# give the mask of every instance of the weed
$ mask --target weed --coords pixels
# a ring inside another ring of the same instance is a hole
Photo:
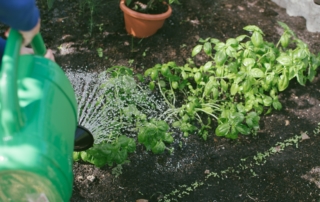
[[[316,135],[320,134],[320,124],[319,122],[317,126],[313,131],[314,135]]]
[[[117,178],[122,174],[122,169],[123,169],[122,165],[124,164],[118,164],[117,166],[112,169],[112,174],[115,175],[116,179]],[[130,161],[127,161],[123,163],[127,163]]]
[[[98,48],[97,51],[98,55],[100,58],[103,57],[103,49],[102,48]]]

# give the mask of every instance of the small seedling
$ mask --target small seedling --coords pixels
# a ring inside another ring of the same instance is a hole
[[[101,48],[97,48],[97,51],[98,55],[100,58],[103,57],[103,49]]]

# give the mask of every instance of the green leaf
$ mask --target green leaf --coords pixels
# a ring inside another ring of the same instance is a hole
[[[239,85],[237,83],[233,83],[231,86],[230,91],[231,95],[235,95],[238,91],[239,89]]]
[[[200,38],[199,41],[200,43],[204,43],[209,41],[210,38],[209,37],[205,39]]]
[[[249,135],[250,134],[250,130],[246,125],[239,123],[241,124],[237,124],[236,126],[236,130],[237,128],[238,132],[244,135]]]
[[[115,143],[113,144],[106,144],[106,148],[107,146],[108,150],[111,150],[111,152],[118,152],[120,148],[121,145],[119,143]]]
[[[210,107],[206,107],[202,108],[202,109],[205,113],[210,114],[214,112],[214,110]]]
[[[261,78],[265,76],[263,71],[262,70],[257,68],[253,68],[252,70],[251,68],[250,74],[252,77],[257,78]]]
[[[228,86],[227,82],[223,79],[222,78],[220,82],[221,83],[221,87],[226,93],[228,89]]]
[[[206,72],[212,68],[212,62],[210,61],[206,63],[203,67],[204,72]]]
[[[158,141],[155,146],[152,147],[152,152],[155,154],[160,154],[164,152],[165,148],[165,143],[164,145],[163,141]]]
[[[226,50],[226,54],[230,57],[232,57],[236,58],[237,57],[237,53],[235,48],[232,47],[228,47]]]
[[[211,38],[210,41],[211,43],[216,44],[220,42],[219,40],[215,38]]]
[[[221,42],[220,42],[216,44],[214,48],[214,50],[219,51],[224,49],[226,45],[225,43]]]
[[[277,22],[283,29],[288,30],[290,29],[287,24],[284,23],[280,21],[277,21]]]
[[[182,70],[181,75],[183,79],[187,79],[188,78],[188,74],[184,71],[183,72]]]
[[[315,76],[317,72],[311,68],[309,68],[308,71],[308,79],[311,83],[315,77]]]
[[[302,71],[299,71],[297,75],[297,79],[300,84],[300,85],[305,86],[305,85],[307,78],[304,76]]]
[[[204,97],[210,94],[211,91],[214,86],[214,82],[211,78],[206,84],[204,90],[203,97]]]
[[[239,43],[236,39],[232,38],[230,38],[226,41],[226,45],[229,46],[234,47],[232,48],[237,48]]]
[[[289,44],[290,39],[290,35],[289,35],[285,33],[281,36],[280,41],[280,42],[283,48],[286,48]]]
[[[263,34],[262,30],[258,27],[254,25],[249,25],[243,28],[243,29],[247,31],[254,32],[260,32],[258,33]]]
[[[129,141],[127,145],[127,151],[130,153],[134,152],[136,149],[136,144],[134,139],[130,138],[129,137]]]
[[[254,46],[256,47],[260,47],[262,46],[264,41],[263,40],[262,34],[258,32],[255,31],[251,37],[251,40]]]
[[[251,110],[252,110],[253,106],[253,104],[251,103],[246,103],[244,107],[245,107],[245,109],[247,112]]]
[[[282,54],[284,55],[279,56],[276,60],[282,65],[284,66],[288,66],[292,65],[292,58],[290,56],[286,55]]]
[[[269,96],[264,96],[263,101],[264,106],[271,106],[272,105],[273,99]]]
[[[274,78],[274,73],[267,75],[266,78],[266,82],[267,84],[271,84]]]
[[[249,79],[246,79],[242,84],[242,89],[243,93],[245,93],[251,90],[251,83]]]
[[[238,103],[236,107],[237,107],[238,112],[242,113],[246,112],[246,111],[242,103]]]
[[[293,54],[293,58],[295,59],[302,60],[308,57],[308,54],[306,50],[304,49],[298,48],[294,50]]]
[[[155,82],[153,81],[152,80],[149,84],[149,88],[152,92],[154,90],[155,86]]]
[[[230,118],[231,123],[235,125],[242,122],[244,119],[245,118],[243,114],[239,112],[235,112],[237,113],[231,113],[229,116],[229,120]]]
[[[75,161],[79,161],[81,159],[80,152],[73,152],[73,160]]]
[[[235,62],[230,62],[227,67],[229,71],[229,72],[234,73],[238,73],[238,64]]]
[[[213,87],[212,90],[212,95],[214,99],[217,99],[219,96],[219,90],[215,87]]]
[[[238,131],[234,125],[233,127],[232,125],[231,130],[225,137],[231,139],[237,139],[238,137]]]
[[[255,64],[255,60],[251,58],[245,58],[242,62],[244,66],[248,67],[250,70]]]
[[[93,162],[94,165],[99,168],[105,165],[106,164],[106,160],[104,159],[94,159]]]
[[[139,143],[143,143],[147,141],[147,134],[143,132],[140,132],[138,135],[138,139]]]
[[[146,77],[150,75],[153,70],[153,68],[151,68],[147,69],[144,73],[145,78]]]
[[[215,134],[218,136],[226,136],[229,132],[231,128],[230,124],[228,123],[224,123],[219,125],[218,126],[215,131]]]
[[[98,48],[97,51],[99,57],[103,57],[103,52],[102,48]]]
[[[241,72],[238,72],[234,81],[235,83],[239,83],[245,79],[246,75],[243,71],[239,71]]]
[[[289,84],[289,80],[287,75],[286,74],[282,74],[279,79],[278,82],[278,89],[279,91],[283,91],[287,88]]]
[[[217,65],[223,65],[227,59],[227,56],[225,50],[219,50],[215,55],[214,59]]]
[[[210,56],[212,53],[212,46],[210,42],[206,42],[203,47],[204,52],[208,55]]]
[[[169,133],[165,133],[165,137],[163,141],[165,141],[167,143],[171,144],[174,140],[171,134]]]
[[[127,159],[127,155],[128,155],[126,150],[122,150],[116,153],[115,154],[114,159],[117,164],[121,164]]]
[[[272,106],[273,104],[273,107],[277,110],[281,110],[282,109],[282,105],[278,100],[274,100]]]
[[[86,151],[81,151],[80,154],[82,160],[87,161],[89,160],[89,156]]]
[[[194,47],[192,51],[192,57],[193,57],[199,53],[201,52],[203,45],[198,45]]]
[[[176,121],[172,123],[172,127],[177,128],[179,128],[181,126],[181,122],[180,121]]]
[[[250,112],[246,117],[246,124],[251,128],[258,129],[259,127],[259,122],[260,118],[258,114],[255,112]]]
[[[119,135],[118,142],[121,146],[122,147],[126,147],[128,144],[130,140],[129,138],[123,135],[121,135],[120,137]]]
[[[239,36],[235,39],[239,42],[243,41],[244,38],[248,36],[246,35],[241,35]]]
[[[169,126],[166,122],[161,120],[157,120],[157,125],[158,129],[162,132],[166,132],[169,128]]]
[[[215,72],[217,77],[223,77],[225,68],[224,66],[218,66],[217,65],[216,70]]]

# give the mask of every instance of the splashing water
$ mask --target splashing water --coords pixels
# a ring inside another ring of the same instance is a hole
[[[96,145],[104,141],[110,142],[116,137],[123,133],[127,136],[135,137],[137,133],[135,123],[132,117],[142,114],[146,115],[148,119],[153,118],[158,118],[168,108],[164,100],[149,91],[148,88],[138,85],[132,76],[123,76],[112,78],[106,72],[98,73],[91,73],[78,70],[78,71],[67,70],[66,73],[74,88],[78,104],[78,123],[88,129],[93,134]]]

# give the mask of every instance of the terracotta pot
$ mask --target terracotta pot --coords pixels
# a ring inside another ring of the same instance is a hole
[[[171,15],[172,11],[171,7],[168,4],[168,8],[167,12],[160,14],[146,14],[137,12],[133,10],[132,10],[125,5],[125,0],[121,0],[120,5],[121,10],[124,12],[124,17],[126,29],[127,32],[132,35],[139,38],[145,38],[150,36],[156,33],[158,29],[159,29],[163,26],[165,19],[169,17]]]

